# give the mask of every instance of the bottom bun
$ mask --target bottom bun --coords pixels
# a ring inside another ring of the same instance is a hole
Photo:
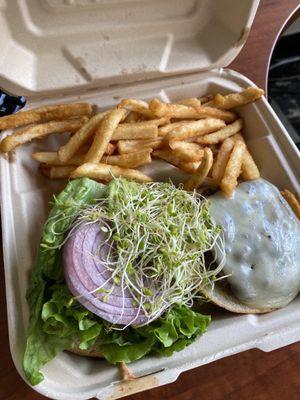
[[[220,282],[216,282],[213,289],[209,287],[201,287],[200,292],[209,300],[220,307],[225,309],[234,313],[251,314],[265,313],[273,311],[275,309],[260,309],[249,306],[242,303],[232,294],[229,286],[221,284]]]

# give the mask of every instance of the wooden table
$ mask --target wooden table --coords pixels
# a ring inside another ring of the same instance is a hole
[[[204,398],[206,400],[249,400],[279,400],[283,399],[294,400],[300,400],[300,342],[270,353],[264,353],[258,350],[252,350],[232,356],[198,368],[182,374],[175,383],[128,397],[127,400],[158,400],[162,399],[183,400],[191,400]],[[275,38],[288,17],[299,4],[299,0],[262,0],[250,34],[247,43],[238,57],[230,67],[246,75],[261,87],[265,87],[268,61]],[[41,400],[45,398],[30,389],[19,376],[14,367],[9,351],[6,312],[4,278],[2,264],[0,279],[0,299],[1,319],[0,342],[1,353],[0,360],[0,400]]]

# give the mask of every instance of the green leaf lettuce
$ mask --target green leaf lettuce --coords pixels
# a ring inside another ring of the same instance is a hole
[[[23,364],[25,375],[32,385],[36,385],[44,379],[40,369],[60,352],[77,347],[81,349],[88,349],[92,346],[98,348],[107,361],[114,364],[123,361],[128,363],[138,359],[150,353],[168,357],[175,351],[179,351],[191,343],[206,330],[210,322],[210,317],[202,315],[183,305],[175,305],[161,317],[146,326],[137,328],[129,327],[123,330],[112,330],[109,324],[86,309],[73,298],[64,280],[60,248],[70,226],[79,213],[81,209],[107,194],[107,187],[88,178],[71,181],[55,200],[54,204],[44,228],[36,262],[33,268],[31,280],[27,293],[30,315],[28,335]]]

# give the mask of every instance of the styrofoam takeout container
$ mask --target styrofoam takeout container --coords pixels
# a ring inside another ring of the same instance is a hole
[[[147,100],[157,96],[166,101],[186,97],[200,96],[206,93],[238,91],[252,84],[247,78],[233,71],[221,68],[230,63],[246,41],[259,1],[245,0],[200,1],[162,0],[121,1],[115,0],[1,0],[0,5],[1,48],[0,53],[0,86],[17,94],[28,95],[28,108],[49,103],[87,101],[102,109],[117,103],[120,98],[135,97]],[[113,399],[174,381],[184,371],[251,348],[269,351],[298,341],[300,337],[300,297],[285,308],[265,315],[236,315],[224,311],[215,315],[207,333],[188,348],[168,358],[147,357],[130,365],[134,373],[142,378],[125,384],[119,381],[117,369],[102,360],[94,360],[64,352],[43,368],[45,380],[33,389],[53,399]],[[65,139],[60,135],[19,148],[9,160],[1,157],[1,205],[5,272],[10,348],[15,365],[22,377],[22,361],[28,321],[28,310],[25,293],[43,225],[49,210],[48,201],[64,186],[65,182],[50,181],[39,174],[36,163],[29,156],[35,150],[56,147]],[[299,191],[299,155],[289,136],[271,108],[264,98],[239,110],[245,121],[244,135],[263,176],[279,187]],[[178,174],[176,169],[164,163],[157,163],[150,173],[155,176]]]

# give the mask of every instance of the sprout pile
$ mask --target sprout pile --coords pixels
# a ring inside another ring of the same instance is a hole
[[[111,272],[110,291],[104,286],[96,288],[99,293],[106,293],[102,300],[106,300],[116,285],[124,291],[129,291],[132,297],[132,306],[137,307],[148,319],[147,324],[154,320],[174,304],[182,304],[191,307],[194,299],[201,297],[198,286],[209,283],[213,284],[218,273],[222,270],[225,259],[224,243],[221,230],[210,217],[208,201],[196,193],[190,193],[169,183],[161,183],[139,184],[121,179],[115,179],[108,187],[108,193],[95,204],[89,206],[81,211],[70,232],[80,223],[84,221],[89,224],[99,220],[99,227],[105,235],[105,240],[110,246],[110,250],[104,259],[99,260],[104,267]],[[224,255],[216,266],[216,259],[207,262],[207,255],[213,250],[213,254]],[[127,327],[114,326],[115,329],[123,329]],[[93,256],[98,257],[97,252]]]

